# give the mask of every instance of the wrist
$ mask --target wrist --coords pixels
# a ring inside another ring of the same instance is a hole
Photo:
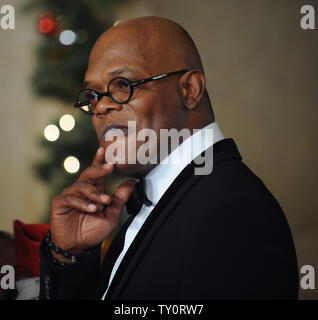
[[[51,256],[61,262],[64,262],[68,264],[71,264],[72,262],[70,258],[67,258],[65,257],[61,254],[56,253],[53,249],[50,249],[50,252]]]
[[[63,267],[67,265],[75,264],[77,259],[76,255],[72,253],[74,252],[65,251],[55,245],[55,243],[51,240],[51,236],[50,229],[47,234],[45,236],[43,241],[44,241],[45,250],[49,259],[50,259],[52,263]]]

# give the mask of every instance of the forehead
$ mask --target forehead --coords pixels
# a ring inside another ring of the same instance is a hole
[[[151,75],[151,64],[144,54],[142,54],[135,44],[128,45],[124,42],[121,43],[111,44],[104,43],[98,44],[93,49],[90,57],[87,71],[85,77],[85,82],[95,83],[97,85],[112,77],[120,75],[134,77],[142,77]]]

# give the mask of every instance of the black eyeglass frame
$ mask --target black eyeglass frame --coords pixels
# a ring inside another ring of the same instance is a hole
[[[105,96],[107,96],[110,98],[116,103],[120,104],[124,104],[126,103],[132,98],[134,90],[135,87],[145,83],[161,79],[172,75],[184,73],[190,70],[186,69],[182,69],[184,70],[180,70],[172,72],[154,76],[149,78],[138,80],[134,82],[133,82],[127,78],[123,77],[116,77],[111,80],[110,81],[107,86],[107,91],[105,92],[99,92],[94,89],[88,88],[84,88],[79,91],[77,95],[76,102],[74,103],[74,107],[79,109],[86,114],[94,115],[96,113],[80,109],[85,105],[87,105],[87,102],[78,102],[78,98],[80,94],[84,91],[90,90],[96,94],[98,102],[99,101]],[[113,81],[119,79],[124,79],[127,84],[129,85],[130,93],[128,99],[122,102],[118,101],[112,97],[112,96],[109,90],[110,86]]]

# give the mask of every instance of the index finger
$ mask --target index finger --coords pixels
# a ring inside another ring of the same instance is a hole
[[[100,147],[98,148],[92,163],[92,166],[100,165],[104,163],[105,163],[105,149],[104,147]]]
[[[113,170],[115,165],[111,164],[104,164],[102,165],[98,165],[89,167],[82,172],[79,177],[77,181],[84,181],[95,182],[93,183],[99,182],[99,183],[104,181],[105,176],[109,175]]]

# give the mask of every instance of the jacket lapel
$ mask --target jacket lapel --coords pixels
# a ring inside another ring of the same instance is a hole
[[[122,250],[124,245],[125,235],[128,228],[133,219],[133,216],[130,216],[119,229],[108,250],[105,256],[101,267],[100,274],[100,278],[101,280],[97,292],[97,299],[100,299],[106,291],[110,276],[114,265],[119,255]]]

